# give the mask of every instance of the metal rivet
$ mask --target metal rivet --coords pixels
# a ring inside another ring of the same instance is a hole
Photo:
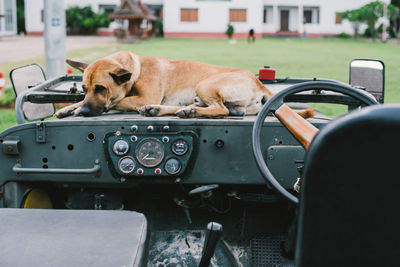
[[[220,149],[224,147],[224,141],[220,139],[215,142],[215,146]]]

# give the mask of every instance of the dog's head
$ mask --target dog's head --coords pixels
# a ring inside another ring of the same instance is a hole
[[[69,65],[82,71],[83,73],[82,87],[85,92],[85,97],[81,109],[80,114],[84,116],[96,116],[112,108],[130,92],[140,70],[140,65],[139,66],[133,62],[124,66],[117,60],[111,57],[107,57],[96,61],[90,64],[87,64],[70,60],[66,61]],[[138,60],[136,56],[131,58],[133,60]]]

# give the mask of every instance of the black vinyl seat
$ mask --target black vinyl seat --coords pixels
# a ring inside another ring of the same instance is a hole
[[[400,266],[400,150],[400,105],[386,105],[369,107],[348,114],[330,123],[318,133],[311,145],[306,157],[301,190],[297,242],[295,260],[295,266],[307,267],[322,266]]]
[[[14,209],[0,209],[0,266],[5,267],[39,266],[44,267],[64,267],[68,266],[75,267],[96,267],[147,266],[147,253],[148,233],[147,220],[143,214],[130,211],[67,210]]]

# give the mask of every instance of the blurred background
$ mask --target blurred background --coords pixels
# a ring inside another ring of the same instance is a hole
[[[386,102],[400,102],[400,0],[370,1],[366,0],[338,1],[317,0],[141,0],[0,0],[0,131],[16,123],[13,108],[15,98],[9,78],[9,71],[16,67],[37,62],[44,67],[48,78],[67,73],[66,57],[88,63],[117,51],[131,50],[140,55],[200,61],[218,65],[225,65],[246,69],[257,74],[260,67],[269,66],[276,69],[277,77],[328,78],[348,82],[349,64],[353,58],[380,59],[386,64]],[[334,116],[343,110],[339,107],[325,104],[313,107],[323,110],[326,114]]]

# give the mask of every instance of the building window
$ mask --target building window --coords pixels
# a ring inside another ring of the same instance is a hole
[[[306,23],[313,24],[319,24],[319,17],[320,12],[319,7],[304,7],[303,12],[303,23],[306,24]]]
[[[304,23],[312,23],[312,11],[310,10],[305,10],[304,13]]]
[[[247,14],[246,9],[230,9],[229,12],[229,21],[232,22],[246,22],[247,20]]]
[[[110,14],[114,12],[116,8],[116,5],[108,5],[100,4],[99,7],[99,12],[101,13],[106,12],[104,13]]]
[[[336,12],[335,24],[342,24],[342,16],[341,18],[340,13]]]
[[[180,16],[181,14],[181,22],[197,22],[198,20],[198,9],[181,9]]]
[[[273,20],[272,16],[273,12],[273,7],[269,6],[264,6],[263,15],[263,23],[266,24],[271,24]]]

